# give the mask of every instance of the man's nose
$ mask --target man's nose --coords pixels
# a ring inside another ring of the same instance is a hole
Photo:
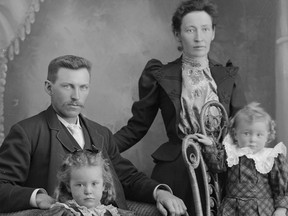
[[[80,98],[80,93],[78,88],[77,88],[75,89],[74,89],[72,94],[71,97],[75,100],[79,100]]]

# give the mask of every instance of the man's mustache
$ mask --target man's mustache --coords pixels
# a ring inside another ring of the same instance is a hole
[[[78,107],[84,108],[84,104],[77,102],[69,102],[71,103],[67,103],[67,105],[76,106],[80,106]]]

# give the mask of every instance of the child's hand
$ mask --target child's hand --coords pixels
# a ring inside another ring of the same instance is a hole
[[[209,145],[207,146],[212,145],[213,145],[213,140],[210,138],[204,135],[199,133],[195,133],[194,135],[195,135],[196,142],[197,141],[202,144],[205,145]]]
[[[285,208],[278,208],[274,211],[273,216],[285,216],[287,211],[287,209]]]

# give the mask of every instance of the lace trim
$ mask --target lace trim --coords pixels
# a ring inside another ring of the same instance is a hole
[[[274,164],[275,158],[280,154],[284,154],[282,155],[286,156],[286,146],[281,142],[277,144],[274,148],[265,148],[259,152],[253,154],[253,151],[249,148],[239,148],[234,144],[230,135],[227,135],[224,140],[223,143],[226,151],[227,157],[226,162],[227,160],[228,167],[231,167],[238,164],[239,162],[239,158],[245,155],[247,158],[251,159],[255,162],[255,166],[257,171],[263,174],[267,174],[268,173],[272,170]]]
[[[56,203],[51,206],[51,208],[55,206],[62,206],[69,210],[76,216],[81,216],[81,214],[73,209],[76,207],[84,216],[104,216],[105,212],[108,211],[110,212],[112,216],[120,216],[119,212],[118,214],[118,209],[112,205],[100,205],[92,209],[88,209],[87,207],[78,205],[75,200],[70,200],[65,203],[56,202]]]

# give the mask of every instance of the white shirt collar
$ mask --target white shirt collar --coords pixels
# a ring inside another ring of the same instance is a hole
[[[68,123],[67,121],[57,114],[56,114],[59,121],[66,127],[70,125],[74,125],[75,127],[75,125],[79,127],[80,129],[81,127],[79,119],[79,116],[77,116],[76,123],[74,124]]]

